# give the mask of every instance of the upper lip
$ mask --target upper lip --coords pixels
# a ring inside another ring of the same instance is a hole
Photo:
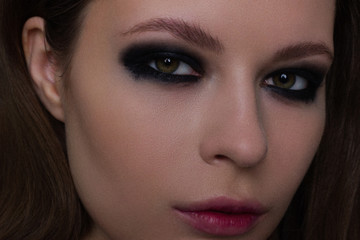
[[[178,211],[185,212],[197,212],[208,211],[219,212],[227,214],[245,214],[262,215],[267,212],[266,208],[256,200],[237,200],[232,198],[224,197],[222,196],[201,201],[197,201],[175,207]]]

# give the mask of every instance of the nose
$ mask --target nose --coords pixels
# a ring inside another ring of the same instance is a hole
[[[233,85],[220,87],[213,96],[213,99],[206,114],[206,119],[203,126],[204,132],[200,148],[200,153],[203,160],[210,164],[220,161],[229,161],[241,168],[250,168],[259,164],[265,157],[267,153],[267,140],[263,124],[262,111],[257,99],[256,86],[250,82],[244,83],[240,83],[235,86]]]

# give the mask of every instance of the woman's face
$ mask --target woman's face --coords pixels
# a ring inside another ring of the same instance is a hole
[[[128,240],[151,239],[253,239],[266,239],[272,233],[283,216],[314,156],[323,132],[325,117],[325,83],[323,79],[332,62],[333,40],[334,2],[326,0],[227,1],[209,0],[188,1],[138,0],[113,0],[109,1],[94,1],[89,5],[72,60],[71,71],[63,100],[69,159],[72,173],[79,196],[94,222],[93,239],[124,239]]]

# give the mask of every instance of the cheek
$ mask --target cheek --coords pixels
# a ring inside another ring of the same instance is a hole
[[[160,96],[154,96],[148,91],[144,93],[141,87],[134,88],[134,83],[125,77],[118,84],[103,82],[97,85],[94,79],[102,79],[95,74],[80,74],[81,78],[73,73],[73,84],[69,93],[69,100],[72,104],[67,111],[66,127],[69,158],[71,170],[78,193],[83,203],[96,223],[107,228],[108,232],[123,234],[130,231],[141,222],[146,226],[167,209],[163,207],[153,214],[144,214],[143,209],[152,209],[154,205],[161,202],[167,189],[171,188],[169,174],[176,170],[169,160],[177,156],[182,144],[179,137],[184,126],[181,116],[172,109],[175,104],[166,97],[168,104],[162,104],[167,101]],[[115,74],[111,76],[104,74],[101,78],[116,79]],[[122,221],[122,216],[126,216],[127,221]]]
[[[325,113],[324,88],[318,90],[318,96],[316,101],[310,105],[306,105],[294,107],[293,105],[280,105],[272,101],[266,102],[265,107],[272,110],[266,112],[265,121],[265,125],[268,142],[268,152],[267,157],[268,161],[264,162],[263,173],[260,177],[264,182],[268,181],[268,186],[261,188],[268,193],[269,199],[278,209],[280,213],[285,212],[287,207],[308,169],[318,148],[323,133],[325,121]]]
[[[77,191],[83,203],[96,223],[107,228],[114,228],[110,232],[125,232],[133,226],[136,219],[132,220],[132,216],[138,216],[142,214],[136,212],[136,208],[129,208],[129,204],[122,204],[130,201],[135,206],[147,205],[143,200],[144,196],[150,197],[154,196],[154,188],[145,186],[148,179],[156,183],[150,163],[151,156],[147,154],[152,147],[142,141],[150,133],[151,129],[146,129],[136,120],[142,112],[139,108],[126,104],[128,99],[112,98],[106,93],[101,105],[94,95],[92,105],[81,99],[72,100],[76,103],[74,112],[68,122],[67,129],[67,136],[70,165]],[[110,106],[115,102],[124,103],[117,107]],[[127,215],[127,220],[118,224],[122,217]],[[132,110],[133,108],[139,110],[136,115]]]

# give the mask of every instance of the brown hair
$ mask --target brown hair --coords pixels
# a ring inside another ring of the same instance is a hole
[[[314,163],[310,190],[309,208],[307,212],[307,224],[308,239],[360,239],[360,110],[359,106],[360,100],[360,0],[340,0],[337,5],[334,40],[336,57],[331,71],[327,80],[328,87],[327,92],[327,125],[322,144],[319,150],[319,158]]]
[[[334,32],[335,57],[326,81],[326,92],[327,114],[325,131],[317,153],[307,174],[280,226],[283,239],[330,240],[335,239],[348,240],[360,239],[360,106],[360,0],[337,0],[336,5],[336,14]]]
[[[56,120],[47,112],[38,99],[32,85],[22,50],[21,35],[24,22],[32,16],[40,16],[46,20],[46,38],[61,63],[65,66],[70,63],[71,54],[80,30],[86,7],[90,0],[0,0],[0,160],[0,240],[25,239],[80,239],[91,227],[91,221],[77,196],[71,177],[66,155],[63,124]],[[279,236],[283,239],[327,239],[360,239],[360,185],[360,110],[357,106],[360,100],[360,4],[358,0],[338,0],[337,4],[334,39],[335,47],[335,59],[327,79],[327,119],[325,132],[317,154],[304,180],[278,229]]]
[[[0,239],[8,240],[17,239],[78,239],[90,226],[89,219],[82,207],[76,194],[70,173],[66,156],[63,124],[57,121],[47,112],[39,101],[32,87],[31,79],[27,69],[22,48],[22,29],[26,20],[33,16],[43,17],[46,21],[46,37],[52,48],[63,64],[67,63],[81,25],[81,15],[85,6],[90,1],[58,0],[44,1],[34,0],[29,1],[13,0],[0,0],[0,37],[0,137]]]

